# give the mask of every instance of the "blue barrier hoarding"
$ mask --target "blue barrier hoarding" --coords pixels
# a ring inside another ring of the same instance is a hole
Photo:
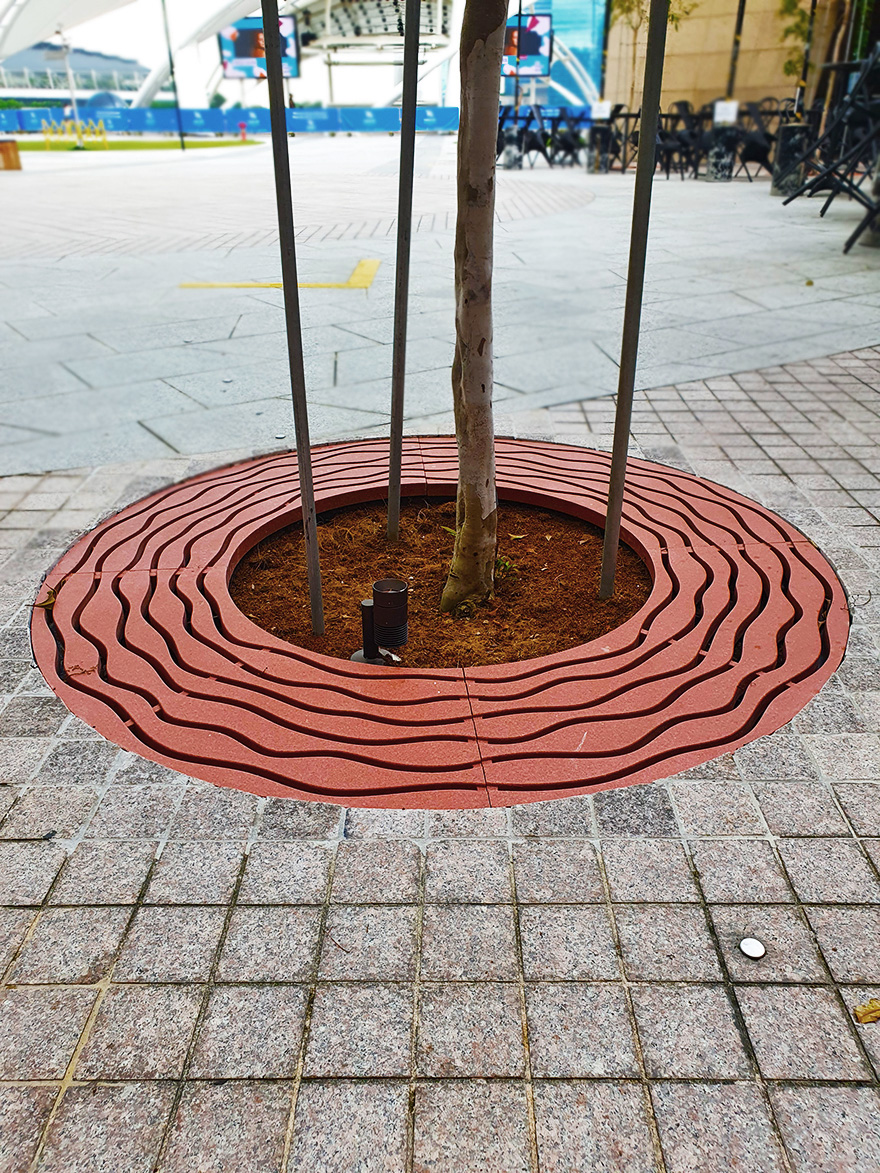
[[[286,111],[287,130],[294,133],[369,132],[398,132],[400,128],[400,109],[396,107],[371,108],[353,107],[331,107],[325,108],[297,107]],[[181,110],[184,133],[189,134],[239,134],[243,124],[247,134],[268,134],[272,131],[269,108],[191,109],[185,108]],[[177,111],[173,108],[99,108],[81,107],[81,122],[103,122],[106,130],[111,133],[174,134],[178,132]],[[63,107],[15,110],[0,110],[0,132],[41,132],[43,123],[64,120]],[[456,107],[418,107],[416,115],[416,129],[421,132],[448,132],[458,130],[459,112]]]
[[[459,124],[459,109],[455,107],[418,107],[416,113],[416,130],[423,132],[442,132],[457,131]]]
[[[286,124],[289,132],[316,133],[326,133],[340,130],[340,122],[339,111],[336,107],[326,108],[303,107],[299,108],[288,109],[286,113]]]
[[[368,108],[351,107],[339,107],[340,127],[343,131],[360,132],[400,132],[400,109],[396,107]]]

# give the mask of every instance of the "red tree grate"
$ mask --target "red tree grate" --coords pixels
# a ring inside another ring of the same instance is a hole
[[[829,678],[841,661],[850,624],[843,588],[826,560],[804,536],[778,516],[728,489],[666,467],[630,460],[622,535],[650,566],[654,587],[643,609],[625,624],[594,642],[552,656],[465,670],[388,669],[356,665],[287,644],[254,625],[231,601],[227,585],[238,559],[260,539],[300,518],[296,457],[285,453],[210,472],[154,494],[107,520],[73,546],[48,575],[38,598],[55,604],[32,612],[34,654],[46,679],[68,707],[112,742],[207,781],[261,794],[390,807],[472,807],[548,799],[665,777],[730,751],[787,723]],[[539,505],[602,524],[609,467],[607,454],[564,445],[501,439],[496,446],[500,498]],[[314,454],[318,510],[382,498],[387,481],[387,442],[360,441],[319,447]],[[457,471],[455,442],[449,438],[416,438],[405,441],[403,495],[454,494]]]

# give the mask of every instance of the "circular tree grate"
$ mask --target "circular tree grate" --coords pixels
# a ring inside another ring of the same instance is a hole
[[[654,581],[648,601],[632,619],[602,638],[567,651],[514,664],[440,670],[363,667],[292,646],[259,629],[233,604],[226,585],[239,558],[260,539],[300,519],[296,457],[285,453],[210,472],[156,493],[107,520],[73,546],[46,577],[32,615],[34,656],[48,682],[70,709],[111,740],[139,754],[211,782],[261,794],[390,807],[472,807],[548,799],[665,777],[730,751],[790,721],[839,666],[850,621],[842,585],[816,546],[780,517],[728,489],[666,467],[631,459],[621,535],[647,562]],[[602,525],[609,468],[608,455],[565,445],[502,439],[496,442],[499,498],[547,507]],[[315,448],[314,469],[318,510],[382,498],[387,482],[387,442],[359,441]],[[451,438],[413,438],[404,442],[403,495],[453,495],[457,476],[456,446]]]

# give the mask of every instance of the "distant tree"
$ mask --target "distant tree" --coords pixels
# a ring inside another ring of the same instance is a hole
[[[783,67],[784,75],[791,77],[800,78],[804,62],[805,48],[809,32],[809,13],[800,6],[800,0],[781,0],[777,15],[785,23],[781,35],[781,42],[788,52]]]
[[[634,107],[635,96],[638,36],[642,26],[647,24],[650,5],[649,0],[611,0],[611,27],[621,20],[632,32],[631,59],[630,109]],[[668,23],[674,29],[678,29],[683,19],[689,16],[699,5],[698,0],[670,0],[668,11]]]
[[[459,463],[455,545],[449,573],[441,598],[441,611],[453,611],[463,603],[485,601],[493,592],[497,537],[497,508],[492,401],[493,379],[492,274],[496,155],[501,65],[509,0],[466,0],[460,44],[461,94],[458,151],[458,199],[455,253],[456,342],[452,373],[452,384]]]

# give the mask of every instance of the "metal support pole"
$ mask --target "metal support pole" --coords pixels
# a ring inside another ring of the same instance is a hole
[[[804,46],[803,64],[795,98],[794,115],[799,121],[802,117],[805,105],[805,98],[810,60],[815,17],[817,5],[817,0],[811,0],[806,40]]]
[[[168,55],[170,77],[172,83],[177,119],[181,150],[185,151],[185,141],[174,62],[167,12],[166,0],[161,0],[163,23]]]
[[[75,81],[70,62],[70,45],[61,29],[59,29],[62,43],[68,84],[70,91],[77,145],[79,149],[84,149],[84,144],[75,89]]]
[[[400,151],[393,345],[387,534],[390,541],[398,541],[400,512],[408,299],[412,226],[412,214],[420,26],[420,0],[406,0],[403,81],[401,103],[401,144]]]
[[[744,17],[746,0],[739,0],[732,49],[729,75],[726,92],[726,99],[733,98],[734,90]]]
[[[655,167],[655,144],[659,113],[669,0],[651,0],[636,175],[615,424],[599,596],[602,600],[611,597],[614,590],[638,347],[652,187]]]
[[[613,0],[606,0],[603,28],[602,55],[601,62],[600,89],[599,93],[600,99],[605,99],[605,91],[607,71],[607,63],[609,42],[613,4]]]
[[[281,46],[277,0],[262,0],[262,11],[270,110],[277,209],[278,214],[283,292],[304,536],[306,550],[312,629],[315,635],[324,635],[324,620],[306,395],[289,159],[281,57]]]
[[[520,0],[520,7],[516,14],[516,80],[514,83],[514,127],[519,126],[520,120],[520,62],[522,59],[522,0]]]

